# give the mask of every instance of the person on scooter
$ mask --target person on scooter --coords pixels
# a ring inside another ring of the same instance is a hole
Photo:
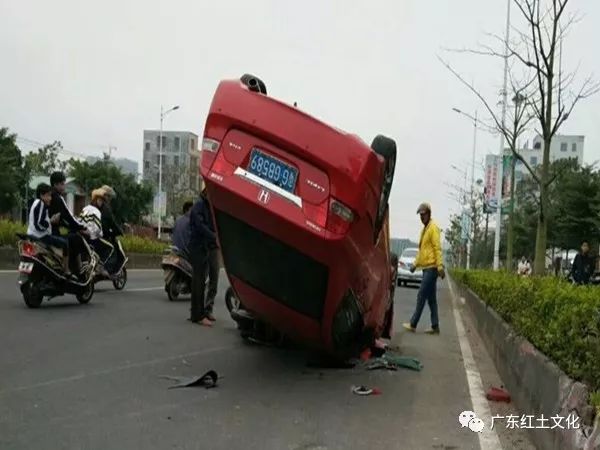
[[[87,233],[86,228],[80,223],[75,218],[67,206],[63,196],[65,192],[66,184],[66,178],[63,172],[53,172],[50,177],[50,183],[52,188],[51,201],[49,207],[49,215],[52,217],[58,215],[59,219],[56,224],[52,224],[52,236],[61,236],[60,229],[61,226],[66,227],[69,232],[67,236],[68,244],[69,267],[73,273],[79,274],[80,270],[80,265],[78,261],[83,251],[83,245],[81,233]]]
[[[33,202],[29,212],[29,216],[27,234],[36,238],[45,245],[60,248],[63,252],[63,268],[65,275],[70,276],[68,260],[68,242],[66,238],[52,235],[51,228],[52,224],[58,223],[60,219],[60,214],[56,214],[51,217],[49,215],[49,208],[52,198],[52,190],[51,186],[45,183],[40,183],[36,189],[36,195],[37,199]]]
[[[206,326],[212,326],[211,318],[212,314],[211,310],[212,306],[205,303],[205,292],[206,278],[209,262],[209,254],[211,250],[217,247],[216,238],[209,203],[206,194],[206,189],[203,189],[200,197],[191,209],[190,216],[190,240],[189,247],[190,261],[193,268],[190,319],[191,323],[197,323]]]
[[[183,205],[182,214],[176,221],[173,229],[172,240],[172,245],[177,248],[186,259],[189,258],[188,250],[190,239],[190,211],[193,205],[192,201],[186,201]]]
[[[86,227],[89,234],[88,241],[103,263],[108,259],[113,251],[113,247],[111,243],[102,239],[103,235],[101,220],[101,214],[100,209],[103,205],[106,192],[101,189],[95,189],[91,195],[91,203],[84,208],[80,216],[81,221]]]
[[[104,185],[100,188],[106,193],[102,206],[100,206],[103,237],[104,240],[109,242],[113,246],[114,250],[118,248],[117,237],[122,236],[123,232],[121,228],[117,223],[114,217],[111,206],[111,202],[117,195],[114,189],[108,185]],[[123,261],[119,259],[123,256],[117,251],[115,251],[110,254],[109,260],[105,261],[105,266],[109,273],[114,274]]]

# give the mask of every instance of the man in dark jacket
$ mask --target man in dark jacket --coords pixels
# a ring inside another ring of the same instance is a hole
[[[581,245],[581,250],[574,258],[572,269],[572,274],[574,281],[578,284],[588,284],[591,277],[595,269],[594,264],[594,258],[589,255],[589,245],[588,241],[584,240]]]
[[[191,209],[190,216],[190,239],[189,248],[190,260],[193,269],[190,319],[193,323],[197,323],[206,326],[212,326],[212,322],[209,318],[210,306],[205,304],[205,290],[206,278],[209,262],[209,252],[217,247],[216,237],[209,202],[204,189],[201,196]]]
[[[69,233],[67,234],[68,244],[69,266],[72,272],[76,274],[80,272],[80,265],[78,259],[82,252],[83,247],[82,238],[80,233],[86,233],[86,229],[73,215],[69,210],[63,197],[66,185],[66,178],[63,172],[55,172],[51,174],[50,181],[52,189],[52,198],[48,209],[50,218],[58,214],[59,221],[52,225],[52,235],[56,236],[60,236],[60,226],[67,228]]]
[[[176,221],[173,229],[172,238],[172,243],[187,259],[189,256],[190,228],[190,211],[193,205],[193,202],[186,201],[183,206],[182,214]]]

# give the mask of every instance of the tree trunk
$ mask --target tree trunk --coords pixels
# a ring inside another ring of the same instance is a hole
[[[547,185],[549,177],[549,167],[550,163],[549,158],[551,138],[544,138],[544,148],[543,163],[541,169],[539,190],[540,188],[540,206],[538,218],[534,263],[534,275],[545,275],[547,235],[548,193],[549,189]]]
[[[507,272],[512,272],[513,268],[513,262],[514,254],[513,256],[514,236],[514,208],[515,186],[515,160],[514,155],[511,160],[511,176],[509,214],[509,221],[507,235],[507,257],[506,268]]]

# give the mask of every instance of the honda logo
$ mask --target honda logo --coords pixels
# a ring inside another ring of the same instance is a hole
[[[259,202],[264,203],[262,204],[267,204],[270,198],[270,193],[266,190],[263,189],[259,192],[258,197]]]

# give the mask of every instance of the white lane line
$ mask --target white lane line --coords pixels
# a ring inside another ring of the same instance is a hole
[[[458,307],[457,301],[451,281],[449,281],[450,290],[452,299],[452,307],[455,319],[458,337],[460,346],[470,394],[474,413],[486,423],[486,427],[482,433],[478,433],[480,448],[483,450],[504,450],[497,435],[496,430],[487,428],[491,422],[492,415],[486,398],[480,373],[473,356],[472,350],[470,345]]]
[[[77,381],[90,377],[105,375],[121,371],[159,364],[212,353],[217,352],[221,352],[231,350],[235,348],[234,346],[226,346],[209,349],[198,351],[164,358],[160,358],[134,363],[130,363],[106,369],[89,372],[42,382],[33,384],[0,390],[0,395],[39,388],[68,382]]]

